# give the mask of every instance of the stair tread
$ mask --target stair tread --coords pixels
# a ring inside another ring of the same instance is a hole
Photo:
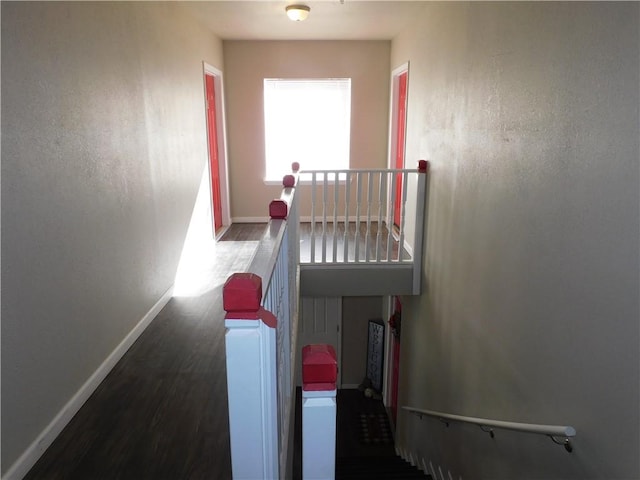
[[[393,479],[393,480],[428,479],[432,478],[398,456],[368,457],[342,457],[336,458],[336,480],[345,480],[376,479],[380,480]]]
[[[392,463],[390,464],[365,464],[343,465],[338,465],[337,468],[344,470],[360,470],[365,469],[369,470],[373,469],[382,470],[400,470],[405,469],[409,470],[417,468],[407,464],[407,465]]]
[[[370,479],[394,479],[398,480],[403,479],[429,479],[432,478],[419,471],[407,473],[405,472],[388,472],[368,471],[370,472],[348,473],[336,472],[336,480],[347,480]]]

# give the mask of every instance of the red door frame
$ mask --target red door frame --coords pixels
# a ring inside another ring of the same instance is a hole
[[[397,111],[395,128],[393,133],[395,136],[393,144],[395,145],[394,158],[394,168],[402,169],[405,165],[405,149],[406,127],[407,95],[408,73],[408,69],[404,69],[399,73],[394,75],[394,89],[393,108],[396,113]],[[393,207],[393,224],[400,227],[401,216],[402,196],[403,183],[401,174],[397,174],[395,181],[395,195]]]
[[[217,126],[218,127],[216,107],[215,78],[211,73],[205,72],[206,111],[207,115],[208,148],[209,152],[209,164],[212,204],[213,229],[214,235],[223,226],[222,213],[222,201],[220,179],[220,171]]]
[[[399,297],[393,297],[394,307],[389,323],[392,332],[391,339],[391,350],[392,354],[391,361],[391,387],[389,407],[392,421],[396,426],[397,418],[398,401],[399,379],[400,353],[401,311],[401,303]]]

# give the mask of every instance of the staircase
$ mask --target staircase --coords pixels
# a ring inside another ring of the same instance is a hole
[[[381,401],[367,398],[358,390],[338,390],[337,399],[336,480],[366,480],[378,480],[433,479],[396,455],[391,431],[383,426],[375,428],[376,422],[363,420],[363,417],[368,418],[386,416],[386,411]],[[301,411],[301,392],[299,387],[296,392],[296,433],[294,437],[293,480],[302,480]],[[363,423],[370,425],[372,436],[367,440],[363,439],[362,432]]]
[[[345,457],[336,459],[336,480],[359,480],[357,479],[378,480],[391,479],[395,480],[416,479],[431,479],[432,477],[425,474],[402,459],[397,456],[389,456],[379,457],[365,456],[363,457]]]
[[[401,458],[396,455],[392,430],[385,407],[380,400],[365,397],[363,393],[357,390],[339,390],[337,399],[338,403],[337,419],[336,480],[343,479],[347,480],[354,479],[380,480],[389,479],[397,480],[410,479],[427,479],[431,478]]]

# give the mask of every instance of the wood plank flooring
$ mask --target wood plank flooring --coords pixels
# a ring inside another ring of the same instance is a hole
[[[231,474],[222,298],[222,285],[229,275],[249,266],[256,244],[268,229],[266,224],[233,224],[216,245],[214,254],[207,252],[193,277],[195,294],[173,298],[147,328],[27,475],[26,480],[231,480]],[[393,455],[393,447],[365,448],[356,441],[357,414],[363,411],[379,411],[383,406],[364,398],[360,392],[341,391],[338,396],[337,456]],[[297,419],[293,479],[301,478],[300,423]],[[296,415],[300,419],[300,403],[298,398]]]
[[[232,226],[217,245],[209,265],[201,268],[197,279],[214,288],[198,288],[204,293],[191,297],[173,298],[147,328],[28,474],[27,480],[145,480],[214,479],[227,480],[231,478],[224,336],[222,300],[222,286],[227,277],[242,265],[248,266],[253,254],[250,248],[241,253],[234,242],[258,241],[267,229],[266,224]]]

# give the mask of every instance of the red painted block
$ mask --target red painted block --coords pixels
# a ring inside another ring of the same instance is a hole
[[[300,166],[299,162],[293,162],[292,165],[292,171],[294,172],[298,172],[300,168]]]
[[[223,288],[223,308],[228,312],[256,312],[261,308],[262,290],[262,282],[260,277],[252,273],[235,273],[227,279]]]
[[[259,311],[258,309],[258,317],[267,327],[272,328],[278,328],[278,320],[275,315],[268,310],[266,310],[261,306]]]
[[[418,163],[418,171],[421,173],[426,173],[428,169],[428,164],[427,160],[419,160]]]
[[[286,188],[295,186],[295,178],[293,175],[289,174],[283,177],[283,186]]]
[[[288,214],[288,206],[286,202],[282,200],[277,199],[272,201],[269,206],[269,214],[272,219],[286,219]]]
[[[325,390],[328,388],[315,388],[308,384],[323,384],[323,386],[330,385],[330,389],[335,389],[335,385],[337,378],[337,364],[336,353],[334,349],[331,345],[321,344],[314,344],[303,347],[302,352],[302,378],[305,390]]]

